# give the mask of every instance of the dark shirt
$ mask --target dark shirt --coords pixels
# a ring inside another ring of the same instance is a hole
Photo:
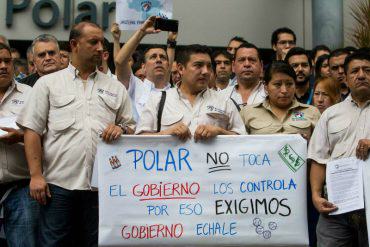
[[[313,89],[311,86],[308,91],[302,96],[299,99],[297,95],[296,94],[296,99],[301,103],[311,105],[312,103],[313,93]]]
[[[36,82],[40,77],[38,73],[34,73],[24,78],[19,80],[19,82],[30,86],[33,87]]]
[[[348,97],[351,92],[348,88],[348,92],[346,93],[341,93],[341,101],[343,101]]]

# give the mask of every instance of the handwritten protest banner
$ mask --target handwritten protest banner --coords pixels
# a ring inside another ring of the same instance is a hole
[[[222,136],[206,142],[195,143],[191,140],[184,143],[171,136],[126,136],[113,144],[99,143],[97,155],[98,169],[100,211],[99,234],[99,245],[104,246],[161,245],[200,245],[287,246],[308,246],[308,240],[306,206],[306,142],[298,135],[268,135],[264,136]]]
[[[163,18],[168,19],[172,18],[173,4],[172,0],[116,0],[116,23],[118,23],[121,30],[137,30],[140,26],[148,17],[153,16],[159,16]]]

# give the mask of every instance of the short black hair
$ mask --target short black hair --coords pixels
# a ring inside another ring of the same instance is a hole
[[[350,62],[352,62],[354,60],[366,60],[370,62],[370,53],[364,52],[354,52],[346,57],[344,64],[344,68],[346,75],[347,73],[348,67]]]
[[[59,43],[59,50],[64,51],[71,52],[70,44],[67,42],[61,41],[57,42]]]
[[[146,60],[146,58],[145,57],[148,52],[152,49],[162,49],[166,54],[168,60],[168,57],[165,46],[163,45],[150,45],[144,50],[143,55],[143,62],[147,61]]]
[[[327,51],[329,53],[331,52],[330,48],[325,45],[319,45],[315,46],[312,50],[310,56],[311,54],[311,58],[313,61],[316,56],[319,50],[320,51]]]
[[[108,41],[109,40],[104,37],[103,46],[103,50],[105,51],[109,51],[110,46],[110,42]]]
[[[333,57],[337,57],[343,55],[349,55],[350,53],[350,52],[343,48],[338,48],[340,49],[336,49],[331,52],[329,56],[329,60]]]
[[[208,54],[211,58],[210,52],[210,48],[209,50],[208,46],[196,44],[192,44],[194,45],[189,45],[184,47],[184,49],[182,49],[178,57],[177,58],[177,63],[181,64],[185,67],[190,60],[191,55],[196,54]]]
[[[289,28],[285,27],[281,27],[283,28],[279,28],[275,30],[272,34],[271,39],[271,45],[276,45],[278,41],[278,38],[279,34],[286,33],[291,34],[293,37],[295,43],[296,41],[296,36],[294,32]]]
[[[315,67],[315,75],[316,79],[320,77],[321,77],[320,73],[322,65],[323,65],[324,61],[329,59],[329,55],[328,54],[324,54],[320,56],[319,56],[316,62]]]
[[[212,67],[215,72],[216,68],[216,65],[215,58],[219,56],[219,55],[223,55],[225,58],[231,62],[233,61],[233,55],[228,52],[226,51],[228,50],[223,49],[219,49],[215,51],[214,51],[211,56],[212,63]]]
[[[357,51],[357,48],[356,48],[352,46],[348,46],[343,49],[347,50],[349,53],[353,53]]]
[[[230,39],[229,44],[233,41],[236,41],[242,43],[247,43],[247,41],[242,37],[238,36],[234,36],[234,37]]]
[[[7,45],[3,43],[0,42],[0,50],[3,50],[4,49],[8,51],[11,56],[11,48]]]
[[[247,42],[242,44],[236,49],[234,57],[234,61],[235,59],[239,49],[244,48],[255,49],[257,52],[259,60],[262,62],[262,57],[260,52],[256,45],[255,45],[251,43]]]
[[[289,64],[284,61],[273,61],[268,67],[265,73],[264,78],[264,83],[267,85],[272,78],[273,74],[280,73],[286,74],[287,75],[291,77],[296,81],[296,74],[294,70]]]
[[[290,49],[287,54],[285,58],[285,62],[289,64],[289,58],[296,55],[305,55],[307,58],[308,62],[311,68],[312,66],[312,62],[306,50],[300,47],[294,47]]]
[[[212,56],[212,60],[214,60],[217,56],[222,55],[232,62],[233,58],[233,56],[228,52],[224,49],[219,49],[213,52],[211,58]]]

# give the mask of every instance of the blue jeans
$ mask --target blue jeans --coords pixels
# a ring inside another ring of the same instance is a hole
[[[91,247],[98,246],[98,192],[87,191],[67,190],[58,186],[49,183],[49,187],[51,194],[51,198],[45,206],[41,206],[40,217],[40,238],[39,247],[69,247],[74,246],[85,247]]]
[[[29,186],[25,186],[13,189],[9,195],[3,203],[4,211],[4,229],[7,241],[9,247],[35,247],[37,242],[38,225],[39,211],[39,206],[38,202],[34,200],[30,197],[29,190]]]

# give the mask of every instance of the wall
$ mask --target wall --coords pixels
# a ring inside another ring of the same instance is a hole
[[[251,42],[262,48],[270,48],[270,37],[273,30],[279,27],[286,26],[291,28],[296,32],[298,45],[310,49],[312,41],[311,16],[311,0],[174,0],[174,18],[180,19],[180,25],[179,44],[203,43],[213,46],[224,46],[232,36],[237,35],[242,36]],[[6,0],[0,0],[0,14],[3,18],[0,19],[0,33],[6,36],[10,39],[21,40],[31,40],[38,35],[42,33],[51,33],[61,40],[67,40],[69,31],[64,29],[63,24],[64,0],[55,0],[60,10],[59,20],[56,26],[50,29],[42,29],[35,25],[32,20],[32,7],[38,1],[32,0],[30,6],[25,10],[14,14],[13,24],[10,29],[5,25],[6,7]],[[159,34],[144,38],[143,43],[164,43],[166,38],[166,34]],[[102,13],[102,1],[95,0],[98,10],[98,22],[101,23]],[[77,9],[77,4],[84,0],[73,0],[74,11],[71,16],[76,16],[80,13]],[[42,20],[47,20],[51,17],[50,10],[45,10],[41,12]],[[133,33],[125,32],[122,39],[123,42]],[[110,13],[110,19],[111,23],[115,18],[115,13]],[[106,37],[110,39],[110,34],[106,32]],[[22,0],[12,0],[16,3]],[[112,2],[112,0],[104,0],[108,2]]]

